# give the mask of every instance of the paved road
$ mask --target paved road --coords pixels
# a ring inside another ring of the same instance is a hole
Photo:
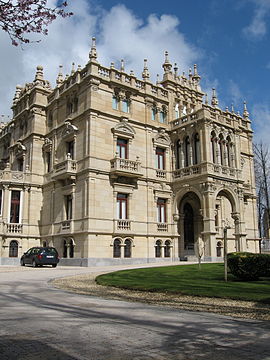
[[[205,313],[196,313],[142,304],[111,300],[69,293],[52,287],[48,281],[54,278],[104,270],[100,268],[75,268],[59,267],[55,269],[45,268],[12,268],[0,267],[0,360],[7,360],[134,360],[166,360],[234,360],[238,359],[253,360],[270,360],[270,322],[242,320]]]

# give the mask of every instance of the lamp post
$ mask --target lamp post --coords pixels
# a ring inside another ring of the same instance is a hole
[[[224,249],[224,279],[226,283],[227,281],[228,270],[227,263],[227,230],[231,228],[231,227],[228,222],[228,219],[226,222],[224,221],[223,231]]]

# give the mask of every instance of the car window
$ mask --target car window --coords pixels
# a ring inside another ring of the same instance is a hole
[[[52,248],[47,248],[42,250],[42,254],[53,255],[57,255],[57,253],[56,249]]]

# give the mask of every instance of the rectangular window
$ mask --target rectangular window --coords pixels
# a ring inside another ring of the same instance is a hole
[[[115,96],[113,96],[112,101],[112,107],[114,110],[118,110],[119,105],[118,98]]]
[[[68,220],[72,219],[72,195],[66,195],[65,198],[65,206],[66,216],[66,220]]]
[[[129,101],[128,99],[124,99],[122,102],[122,111],[128,113],[129,113]]]
[[[51,171],[51,154],[50,152],[46,152],[45,154],[46,158],[46,171],[49,172]]]
[[[0,189],[0,215],[2,215],[2,205],[3,195],[3,191],[4,190]]]
[[[156,168],[161,170],[165,170],[165,149],[157,147],[156,150]]]
[[[160,122],[162,123],[166,123],[166,112],[165,111],[161,111],[160,114]]]
[[[117,152],[119,157],[123,159],[127,159],[128,157],[128,140],[120,138],[117,138]]]
[[[156,120],[157,110],[157,108],[156,107],[152,107],[151,112],[151,118],[154,122]]]
[[[20,221],[20,191],[16,191],[14,190],[12,192],[11,190],[11,195],[10,214],[10,223],[19,223]]]
[[[23,158],[19,158],[18,160],[17,158],[17,167],[18,171],[23,171],[23,167],[24,163]]]
[[[118,193],[117,196],[117,218],[120,219],[127,219],[128,217],[128,195],[126,194]]]
[[[157,222],[160,223],[166,223],[166,199],[158,198],[157,203]]]
[[[73,159],[74,159],[74,140],[70,141],[66,143],[66,149],[68,155],[69,153],[70,158]]]

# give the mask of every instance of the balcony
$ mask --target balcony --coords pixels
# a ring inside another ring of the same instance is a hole
[[[52,180],[60,180],[65,179],[71,177],[75,178],[77,169],[77,164],[76,160],[73,160],[68,158],[64,161],[55,165],[54,164],[54,168],[51,177]]]
[[[173,171],[173,178],[175,181],[178,180],[191,176],[193,177],[197,175],[212,175],[219,176],[232,179],[239,179],[241,176],[241,170],[240,170],[226,166],[221,165],[212,163],[205,163],[207,162],[203,163],[186,167]]]
[[[15,223],[5,223],[6,227],[5,229],[6,233],[11,234],[21,234],[23,231],[23,224]]]
[[[0,172],[0,182],[11,182],[20,183],[31,182],[31,173],[29,172],[17,171],[13,171],[9,169],[5,169],[1,171]]]
[[[123,159],[117,156],[114,159],[110,160],[111,165],[111,169],[110,172],[112,176],[120,176],[135,177],[137,178],[142,176],[141,169],[141,161],[140,163],[138,156],[136,160]]]
[[[166,170],[157,169],[156,172],[156,177],[159,179],[166,179],[167,175],[166,177]]]
[[[160,232],[167,232],[168,230],[168,224],[166,223],[157,223],[157,231]]]
[[[119,232],[123,233],[125,232],[130,233],[131,229],[131,225],[132,221],[128,219],[117,219],[115,220],[114,221],[114,232]]]

